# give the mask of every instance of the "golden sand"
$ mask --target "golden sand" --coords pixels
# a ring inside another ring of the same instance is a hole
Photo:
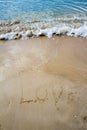
[[[50,39],[45,37],[36,38],[25,41],[20,40],[10,41],[0,41],[0,130],[87,130],[87,39],[82,38],[66,37],[60,37],[56,36],[56,37]]]

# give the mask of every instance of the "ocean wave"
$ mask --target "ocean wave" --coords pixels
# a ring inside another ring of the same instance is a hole
[[[84,16],[83,18],[81,17],[74,17],[72,18],[69,17],[65,18],[58,18],[54,20],[49,19],[48,21],[37,21],[35,20],[31,22],[22,22],[18,20],[16,21],[3,22],[0,23],[0,40],[6,40],[23,39],[29,39],[31,37],[48,36],[46,37],[50,38],[54,35],[63,35],[79,37],[86,37],[87,39],[87,20]]]

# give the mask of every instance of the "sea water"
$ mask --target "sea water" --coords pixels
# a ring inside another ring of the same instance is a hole
[[[8,40],[11,39],[15,39],[22,38],[27,39],[30,37],[35,37],[43,35],[48,36],[49,38],[53,36],[53,34],[60,35],[76,36],[87,37],[87,0],[0,0],[0,39],[4,39]]]

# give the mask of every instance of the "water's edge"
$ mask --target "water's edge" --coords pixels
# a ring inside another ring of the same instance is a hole
[[[49,21],[39,22],[41,21],[34,21],[31,23],[23,23],[19,21],[10,22],[6,23],[2,22],[0,24],[0,40],[6,40],[23,39],[29,39],[31,37],[48,36],[46,37],[50,38],[54,35],[61,35],[59,36],[63,35],[79,37],[86,37],[87,39],[87,24],[85,20],[83,19],[84,20],[77,19],[71,20],[73,19],[70,19],[66,20],[62,20],[62,23],[61,20]]]
[[[34,1],[28,0],[9,0],[11,1],[5,0],[1,0],[0,3],[0,40],[4,40],[23,39],[28,39],[31,37],[38,37],[43,35],[49,37],[49,38],[53,36],[54,34],[57,35],[63,35],[72,36],[79,37],[77,36],[83,37],[87,37],[87,1],[85,0],[74,0],[76,1],[70,0],[45,0],[47,1],[39,0],[32,0]]]

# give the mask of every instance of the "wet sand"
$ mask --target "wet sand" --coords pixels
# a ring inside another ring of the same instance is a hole
[[[67,37],[60,37],[56,36],[50,39],[45,37],[35,38],[27,40],[21,41],[23,40],[7,41],[0,41],[0,130],[87,130],[87,39],[83,38]]]

